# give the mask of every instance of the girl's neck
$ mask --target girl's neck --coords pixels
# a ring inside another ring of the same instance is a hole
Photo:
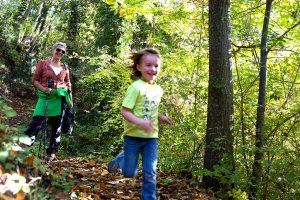
[[[140,80],[141,80],[146,83],[149,84],[153,84],[155,82],[153,81],[150,82],[145,80],[141,77]]]

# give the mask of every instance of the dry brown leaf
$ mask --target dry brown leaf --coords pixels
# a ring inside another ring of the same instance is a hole
[[[84,177],[79,180],[83,181],[86,181],[90,180],[86,177]]]
[[[93,200],[100,200],[100,196],[96,194],[91,194]]]
[[[119,194],[123,194],[124,192],[119,190],[118,189],[116,193]]]
[[[16,157],[18,152],[17,152],[13,150],[9,150],[9,154],[13,156],[14,157]]]
[[[88,162],[88,165],[93,166],[97,165],[96,164],[96,162],[95,161],[92,161]]]
[[[99,186],[100,190],[105,190],[106,186],[106,183],[104,182],[100,182]]]
[[[21,167],[20,165],[19,170],[19,174],[22,176],[26,176],[27,172],[26,168],[25,167]]]
[[[56,199],[68,199],[68,194],[61,192],[59,193],[58,193],[55,195]]]
[[[4,173],[3,167],[0,163],[0,175],[1,177]]]
[[[23,200],[25,197],[26,195],[27,194],[22,191],[19,191],[17,194],[16,199],[14,200]]]
[[[78,188],[82,191],[86,192],[90,190],[91,188],[91,186],[85,185],[79,185]]]
[[[24,158],[24,159],[29,166],[34,166],[34,162],[35,158],[34,156],[28,156]]]
[[[5,130],[4,129],[0,129],[0,137],[3,137],[5,134]]]
[[[110,173],[106,170],[104,170],[101,172],[101,176],[105,176],[106,175]]]
[[[131,199],[131,197],[129,196],[123,195],[118,196],[122,199]]]
[[[74,177],[72,174],[68,174],[67,177],[71,179],[75,178]]]

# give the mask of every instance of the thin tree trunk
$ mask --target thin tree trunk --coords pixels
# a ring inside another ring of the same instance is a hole
[[[70,3],[71,14],[69,18],[69,23],[68,21],[69,26],[67,34],[68,38],[68,52],[71,54],[75,53],[74,54],[78,52],[77,41],[78,40],[76,40],[79,33],[78,27],[79,21],[79,12],[78,8],[79,4],[78,1],[74,0],[72,0]],[[76,78],[76,71],[79,61],[77,57],[75,56],[73,56],[69,62],[69,66],[71,75],[72,88],[73,94],[73,99],[75,99],[77,89]]]
[[[255,144],[256,148],[254,161],[252,175],[250,183],[250,199],[257,199],[258,185],[262,176],[262,172],[263,168],[261,163],[264,157],[264,151],[263,147],[265,146],[264,124],[265,112],[266,96],[267,74],[267,57],[268,53],[267,46],[267,40],[269,23],[272,0],[267,0],[263,28],[262,33],[261,44],[261,48],[260,46],[261,51],[260,66],[259,79],[260,77],[259,86],[259,90],[258,103],[257,112],[256,131]]]

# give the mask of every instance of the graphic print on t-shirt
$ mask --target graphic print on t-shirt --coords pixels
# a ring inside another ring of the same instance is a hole
[[[144,107],[144,117],[142,118],[151,120],[154,119],[155,113],[157,110],[160,98],[158,97],[160,96],[154,95],[150,96],[149,92],[147,95],[147,92],[144,96],[145,100]]]

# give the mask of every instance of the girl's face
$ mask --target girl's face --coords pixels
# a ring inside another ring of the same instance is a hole
[[[142,74],[141,79],[146,82],[152,84],[157,77],[160,71],[161,61],[161,60],[157,55],[153,54],[147,54],[143,56],[142,57],[140,62],[141,63],[137,65],[137,68],[141,73]]]
[[[62,58],[65,53],[65,47],[61,45],[59,45],[54,49],[53,50],[52,54],[53,52],[53,58],[60,59]]]

